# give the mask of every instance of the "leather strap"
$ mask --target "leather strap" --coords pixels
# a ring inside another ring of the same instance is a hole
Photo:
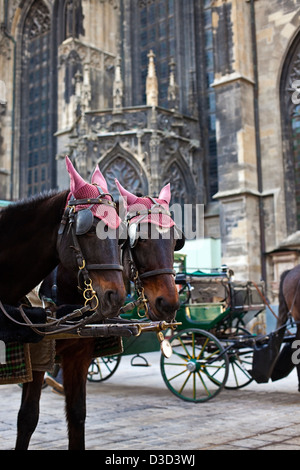
[[[115,202],[104,199],[101,197],[97,198],[93,198],[79,199],[73,199],[75,200],[70,199],[68,203],[68,206],[73,206],[91,204],[102,204],[114,207],[115,209],[116,207],[116,206]]]
[[[171,274],[174,276],[176,276],[176,271],[170,268],[163,268],[159,269],[146,272],[142,274],[139,274],[140,279],[144,279],[150,277],[163,274]]]
[[[89,264],[87,265],[86,266],[87,270],[116,270],[123,271],[123,266],[118,264]]]
[[[160,214],[167,215],[171,217],[171,213],[162,207],[158,208],[158,207],[153,208],[153,206],[151,209],[143,210],[130,213],[127,213],[126,218],[127,221],[129,221],[133,218],[143,215]]]

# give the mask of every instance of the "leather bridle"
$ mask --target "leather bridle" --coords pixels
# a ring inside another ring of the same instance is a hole
[[[139,316],[148,316],[148,300],[145,295],[142,280],[161,275],[169,275],[176,276],[176,271],[171,268],[161,268],[144,272],[145,273],[140,274],[133,258],[133,254],[132,252],[139,239],[131,240],[130,237],[130,222],[137,217],[139,218],[132,223],[137,224],[141,223],[144,219],[150,215],[159,214],[163,214],[171,217],[170,212],[166,210],[163,206],[153,199],[152,197],[148,196],[151,200],[153,204],[149,209],[142,210],[134,212],[127,212],[125,219],[126,231],[127,237],[124,242],[122,247],[124,252],[127,248],[127,252],[129,256],[128,260],[130,272],[130,280],[134,283],[135,289],[138,295],[138,299],[134,302]],[[140,315],[139,310],[144,309],[144,314]],[[176,228],[175,224],[173,228]]]
[[[98,186],[99,193],[99,197],[95,198],[76,199],[73,197],[69,200],[64,212],[58,232],[58,245],[61,241],[61,237],[62,237],[67,225],[69,226],[68,231],[71,230],[73,245],[71,247],[75,253],[78,270],[78,281],[82,275],[84,288],[83,291],[83,296],[85,300],[85,305],[94,301],[96,305],[90,310],[96,310],[99,304],[99,301],[96,293],[92,286],[92,281],[89,274],[89,270],[112,271],[110,270],[119,271],[123,271],[124,267],[120,264],[91,264],[87,263],[81,249],[76,229],[76,216],[82,211],[90,210],[94,204],[101,204],[108,205],[116,210],[116,206],[111,195],[109,194],[103,194]],[[89,209],[81,209],[76,212],[76,206],[83,206],[87,205]],[[81,235],[89,232],[93,224],[88,224],[86,232],[81,233]],[[111,197],[111,201],[103,198],[108,195]]]
[[[132,250],[137,242],[133,243],[127,238],[124,244],[128,244],[129,260],[130,267],[132,280],[136,283],[140,280],[156,276],[158,275],[167,274],[175,276],[176,272],[173,268],[162,268],[154,270],[147,271],[141,274],[139,273],[133,258]],[[128,212],[125,219],[127,226],[127,233],[129,233],[130,222],[134,218],[139,217],[139,219],[133,223],[137,224],[141,223],[147,216],[157,214],[162,214],[171,217],[171,213],[167,210],[160,204],[151,197],[149,195],[148,197],[153,203],[150,209],[143,210],[134,212]]]

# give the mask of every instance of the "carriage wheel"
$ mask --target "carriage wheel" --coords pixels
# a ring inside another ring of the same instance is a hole
[[[237,389],[242,388],[246,386],[253,381],[250,371],[252,369],[253,355],[253,349],[244,348],[239,350],[237,349],[230,350],[228,353],[230,366],[229,369],[229,374],[227,382],[225,386],[226,389]]]
[[[227,380],[229,369],[229,361],[223,347],[216,337],[210,333],[199,329],[183,330],[173,336],[170,341],[173,351],[173,355],[169,358],[161,357],[161,370],[162,376],[166,384],[170,391],[183,400],[195,402],[204,402],[213,398],[222,390]]]
[[[92,360],[88,370],[88,374],[87,379],[91,382],[100,382],[106,380],[112,376],[116,370],[121,360],[121,356],[110,356],[108,357],[98,357]]]
[[[225,386],[226,389],[238,389],[242,388],[246,386],[253,381],[253,379],[250,373],[252,369],[253,359],[253,348],[250,346],[246,346],[241,348],[237,347],[234,347],[234,342],[233,345],[228,352],[229,362],[230,363],[228,379]],[[242,339],[249,338],[253,338],[253,335],[247,330],[243,328],[238,328],[236,335],[231,339],[236,339],[238,344],[239,341],[238,336],[241,336]]]

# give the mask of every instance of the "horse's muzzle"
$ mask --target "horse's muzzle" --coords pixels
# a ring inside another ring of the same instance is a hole
[[[156,315],[154,316],[161,317],[157,319],[160,320],[164,320],[168,322],[174,321],[176,313],[180,306],[179,301],[169,302],[165,297],[161,296],[156,299],[155,304]]]
[[[125,300],[125,292],[117,290],[107,290],[104,294],[100,299],[99,310],[102,316],[106,318],[110,318],[114,317],[118,315],[121,308],[124,304]]]

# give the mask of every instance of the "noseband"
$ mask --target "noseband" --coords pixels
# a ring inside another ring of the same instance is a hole
[[[58,232],[59,238],[59,242],[65,230],[67,223],[69,226],[68,230],[71,230],[73,245],[72,247],[74,251],[78,268],[78,278],[82,275],[85,287],[83,291],[83,296],[85,300],[85,304],[90,303],[94,300],[97,305],[91,310],[96,310],[99,304],[99,301],[95,291],[92,286],[92,281],[89,275],[89,270],[97,270],[106,271],[108,270],[123,271],[123,266],[119,264],[87,264],[82,252],[78,238],[78,235],[83,235],[89,232],[93,224],[94,218],[93,214],[91,210],[92,206],[96,204],[101,204],[108,205],[116,210],[116,206],[111,195],[101,193],[100,189],[97,185],[99,192],[99,197],[97,198],[76,199],[72,197],[69,201],[62,218]],[[88,205],[88,209],[82,209],[75,213],[76,206],[80,205]],[[111,201],[103,198],[108,195],[111,197]]]

